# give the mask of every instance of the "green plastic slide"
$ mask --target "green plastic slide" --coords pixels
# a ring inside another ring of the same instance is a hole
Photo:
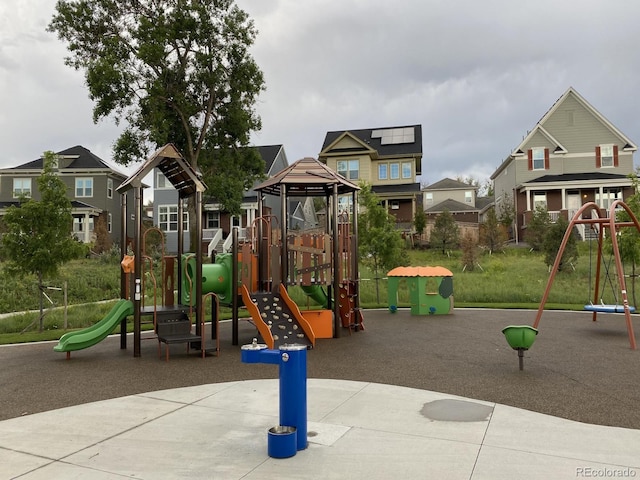
[[[300,286],[304,293],[324,308],[328,308],[328,304],[329,300],[327,295],[321,285],[312,285],[304,286]]]
[[[120,299],[103,319],[91,326],[83,330],[68,332],[61,337],[58,344],[54,347],[54,351],[59,352],[69,352],[84,349],[92,346],[98,343],[111,334],[120,321],[128,316],[133,314],[133,304],[130,300],[124,299]]]

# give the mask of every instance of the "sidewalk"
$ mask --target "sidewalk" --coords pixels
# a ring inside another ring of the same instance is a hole
[[[355,381],[309,379],[308,384],[309,446],[289,459],[271,459],[267,454],[267,430],[278,423],[278,381],[274,379],[221,383],[152,392],[59,409],[0,422],[0,477],[30,480],[54,478],[112,480],[125,478],[150,479],[345,479],[432,478],[452,480],[552,479],[640,477],[640,431],[584,424],[502,405],[422,390]]]

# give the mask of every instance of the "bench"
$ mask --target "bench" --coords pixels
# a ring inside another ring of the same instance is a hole
[[[191,342],[197,341],[201,341],[201,337],[191,333],[192,325],[188,316],[184,315],[177,318],[164,319],[157,323],[156,331],[158,340],[158,355],[161,356],[161,343],[165,343],[165,357],[167,362],[169,359],[169,345],[174,344],[183,343],[187,343],[187,352],[189,352],[189,346]]]

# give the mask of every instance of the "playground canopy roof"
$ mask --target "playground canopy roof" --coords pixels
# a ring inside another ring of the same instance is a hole
[[[453,276],[452,272],[444,267],[438,266],[430,267],[432,266],[419,266],[417,267],[396,267],[387,273],[387,277],[446,277]]]
[[[183,157],[173,144],[167,144],[154,152],[149,158],[139,169],[117,188],[118,193],[123,193],[132,188],[143,188],[147,185],[142,184],[142,180],[157,167],[174,187],[178,191],[180,198],[188,197],[199,191],[203,193],[206,189],[206,185],[202,182],[200,173],[194,170],[188,162]]]
[[[335,184],[338,188],[338,194],[352,193],[361,189],[356,185],[314,158],[305,157],[279,172],[278,174],[255,187],[254,190],[277,196],[281,196],[281,186],[284,184],[287,196],[325,196],[332,193]]]

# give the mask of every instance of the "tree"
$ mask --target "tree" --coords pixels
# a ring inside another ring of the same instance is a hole
[[[494,208],[491,208],[487,211],[485,221],[480,226],[480,240],[482,245],[486,247],[489,251],[491,253],[497,249],[505,240],[503,231],[502,231]]]
[[[107,221],[107,217],[106,213],[100,214],[95,221],[94,228],[94,234],[96,238],[94,248],[94,253],[99,254],[105,253],[110,250],[112,246],[112,242],[108,230]]]
[[[542,251],[543,249],[544,238],[551,224],[546,206],[538,205],[534,211],[531,219],[527,226],[525,239],[533,251]]]
[[[169,143],[175,144],[194,169],[198,170],[204,157],[202,168],[210,193],[229,213],[239,214],[243,191],[264,173],[264,162],[254,149],[240,148],[249,144],[250,132],[261,129],[261,120],[254,110],[257,97],[264,88],[263,74],[248,52],[257,35],[253,22],[232,0],[155,0],[59,0],[48,29],[66,42],[70,56],[65,58],[65,64],[84,72],[90,98],[95,102],[93,113],[94,122],[112,115],[117,123],[124,120],[127,126],[114,144],[114,161],[124,165],[147,158],[149,149]],[[189,204],[189,214],[195,215],[194,201]]]
[[[499,204],[499,208],[498,219],[501,225],[507,229],[507,233],[510,238],[512,238],[513,225],[516,218],[516,212],[514,204],[511,197],[507,192],[503,192],[502,196],[502,200]]]
[[[426,227],[427,222],[427,218],[424,210],[419,206],[416,211],[413,221],[413,225],[417,235],[419,244],[421,243],[420,236],[421,238]]]
[[[553,265],[559,251],[563,239],[570,222],[563,217],[559,217],[556,223],[550,225],[546,231],[542,243],[542,250],[545,255],[545,262],[547,266]],[[578,257],[577,240],[574,232],[572,231],[564,250],[558,267],[558,271],[562,271],[567,264],[574,265]]]
[[[443,254],[445,254],[447,249],[450,249],[458,245],[459,237],[459,229],[451,213],[446,209],[437,216],[430,237],[430,244],[432,248],[440,248]]]
[[[634,228],[621,228],[619,231],[618,244],[621,260],[631,264],[631,284],[632,300],[634,305],[638,305],[636,294],[636,287],[637,267],[640,262],[640,233]],[[634,194],[628,197],[625,202],[628,207],[636,217],[636,219],[640,219],[640,182],[638,178],[638,168],[635,173],[629,175],[634,189]],[[616,221],[621,222],[626,222],[632,220],[625,210],[621,210],[616,215]]]
[[[4,217],[6,232],[2,237],[3,256],[6,261],[5,267],[12,273],[20,275],[36,274],[40,296],[40,332],[43,328],[44,310],[44,278],[54,277],[58,271],[58,267],[79,254],[79,243],[73,239],[70,232],[72,223],[71,207],[64,182],[54,173],[54,166],[57,160],[54,152],[46,151],[43,157],[43,173],[36,179],[41,200],[21,197],[19,206],[10,206]]]
[[[461,241],[462,257],[462,263],[463,271],[473,271],[477,263],[477,242],[470,230],[466,232]]]
[[[379,303],[379,288],[378,281],[381,269],[387,271],[399,266],[408,264],[408,257],[404,242],[400,233],[395,226],[395,219],[380,202],[379,198],[373,193],[369,184],[362,183],[359,195],[359,202],[365,212],[359,215],[358,222],[359,260],[371,267],[376,279],[376,288],[377,298]]]

